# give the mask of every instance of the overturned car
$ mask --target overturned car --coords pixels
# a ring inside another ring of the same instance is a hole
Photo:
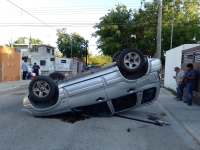
[[[92,117],[97,116],[106,116],[131,109],[148,104],[157,99],[160,89],[160,78],[157,71],[161,69],[160,59],[154,58],[149,58],[148,56],[144,56],[140,50],[129,48],[117,53],[113,57],[113,62],[109,64],[93,70],[74,76],[70,76],[66,77],[58,72],[53,73],[48,76],[40,76],[31,81],[29,85],[29,93],[23,100],[24,107],[34,116],[45,116],[69,112],[73,112]]]

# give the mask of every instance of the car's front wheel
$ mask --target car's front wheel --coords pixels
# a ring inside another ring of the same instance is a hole
[[[46,76],[38,76],[38,77],[31,81],[29,85],[29,93],[32,98],[36,101],[46,101],[53,97],[56,91],[57,87],[54,81],[50,78]]]
[[[144,57],[141,51],[137,50],[138,49],[129,48],[124,50],[123,50],[120,55],[119,58],[118,64],[119,68],[126,72],[133,73],[131,72],[135,72],[139,70],[143,67],[144,63]]]

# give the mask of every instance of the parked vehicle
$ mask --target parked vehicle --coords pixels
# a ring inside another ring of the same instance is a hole
[[[92,65],[88,67],[88,70],[93,70],[98,68],[101,67],[96,65]]]
[[[152,102],[156,100],[159,94],[160,88],[160,78],[157,71],[161,69],[161,64],[159,59],[155,58],[149,58],[143,55],[139,50],[128,48],[118,54],[113,56],[113,62],[109,64],[76,76],[66,77],[56,72],[49,76],[40,76],[30,82],[29,87],[29,93],[23,100],[23,104],[33,116],[45,116],[69,112],[73,112],[92,117],[97,116],[106,116],[138,107]]]

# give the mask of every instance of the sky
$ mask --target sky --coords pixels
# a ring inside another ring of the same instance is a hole
[[[79,34],[87,40],[89,40],[89,49],[94,53],[92,54],[98,53],[99,50],[96,50],[96,41],[98,40],[90,35],[96,31],[93,27],[95,23],[99,23],[99,18],[103,16],[109,12],[109,10],[114,9],[117,4],[122,4],[126,5],[128,9],[139,9],[141,6],[141,1],[151,2],[151,0],[0,0],[1,4],[0,15],[0,45],[4,45],[12,40],[12,41],[16,41],[20,37],[27,37],[38,38],[42,40],[45,44],[49,44],[52,46],[57,47],[56,43],[57,37],[56,33],[56,29],[67,28],[67,33],[71,33],[75,32]]]

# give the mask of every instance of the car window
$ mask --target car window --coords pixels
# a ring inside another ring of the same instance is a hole
[[[150,101],[154,99],[156,94],[156,88],[154,87],[143,91],[143,95],[142,102],[140,103],[145,103]]]
[[[115,111],[116,112],[130,108],[136,105],[137,100],[137,96],[136,93],[134,93],[129,95],[128,95],[117,98],[111,100]]]
[[[111,114],[111,112],[108,106],[107,102],[101,102],[103,103],[94,104],[92,105],[79,107],[72,109],[72,111],[81,113],[82,114],[87,116],[94,117],[106,116]]]

